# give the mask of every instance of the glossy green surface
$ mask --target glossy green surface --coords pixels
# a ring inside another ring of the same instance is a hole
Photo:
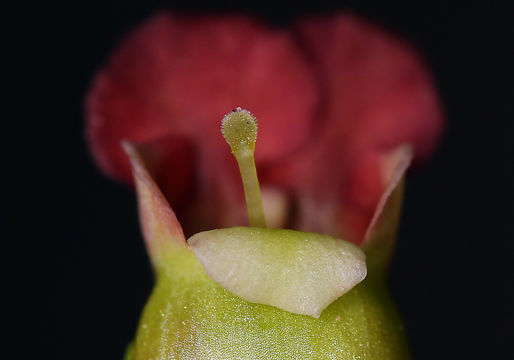
[[[409,358],[403,329],[382,283],[371,276],[326,308],[318,319],[303,315],[298,315],[269,306],[250,303],[232,295],[208,277],[192,252],[185,249],[171,252],[166,260],[168,267],[159,274],[156,286],[144,310],[132,348],[127,351],[126,359],[135,360],[168,359],[282,359],[333,359],[400,360]]]

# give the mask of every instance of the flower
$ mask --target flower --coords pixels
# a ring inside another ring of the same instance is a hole
[[[407,358],[402,327],[386,292],[382,276],[392,250],[401,206],[403,176],[412,159],[421,160],[431,153],[443,127],[442,113],[429,74],[413,49],[380,29],[348,14],[304,18],[290,29],[274,29],[245,16],[177,16],[166,12],[156,15],[128,36],[95,78],[86,102],[87,134],[92,153],[101,169],[111,177],[136,185],[143,233],[157,276],[157,284],[143,314],[135,344],[127,358],[256,358],[266,352],[266,358],[354,358],[361,355],[368,359]],[[183,235],[200,231],[245,224],[244,197],[237,169],[219,132],[219,119],[234,106],[249,107],[259,120],[259,145],[255,153],[268,223],[278,227],[329,234],[352,242],[366,251],[369,278],[326,308],[318,320],[241,300],[208,278]]]
[[[256,152],[256,161],[265,201],[276,204],[268,220],[278,226],[327,233],[342,237],[360,245],[376,207],[389,182],[385,169],[395,149],[404,144],[412,146],[417,160],[427,157],[435,145],[442,128],[441,110],[429,74],[415,52],[407,45],[377,27],[348,14],[303,18],[291,30],[272,29],[257,21],[244,16],[178,16],[164,12],[152,18],[128,36],[96,77],[87,98],[87,135],[94,158],[103,171],[110,176],[130,183],[132,179],[129,163],[119,144],[123,138],[144,146],[151,172],[175,210],[187,233],[245,223],[244,198],[236,166],[219,134],[219,119],[235,105],[250,109],[259,120],[259,146]]]

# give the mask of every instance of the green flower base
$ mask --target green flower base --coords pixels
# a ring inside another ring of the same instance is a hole
[[[276,360],[299,359],[334,359],[393,360],[409,359],[405,332],[383,282],[381,277],[375,277],[371,274],[361,283],[327,307],[318,319],[304,315],[298,315],[269,306],[250,303],[233,295],[209,278],[192,252],[185,249],[176,251],[166,258],[167,267],[159,273],[156,286],[144,310],[135,339],[127,351],[126,360],[173,359],[200,359],[204,360],[257,359]]]

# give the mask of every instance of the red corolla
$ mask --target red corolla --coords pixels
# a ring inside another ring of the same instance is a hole
[[[103,171],[112,177],[128,182],[132,179],[129,162],[120,145],[121,140],[126,139],[142,146],[148,167],[174,209],[188,234],[201,230],[245,224],[244,197],[236,166],[219,134],[219,120],[231,109],[237,106],[249,109],[259,120],[259,145],[256,152],[256,159],[268,220],[271,225],[332,234],[361,245],[376,208],[391,182],[393,174],[407,162],[409,147],[418,159],[426,157],[433,148],[443,125],[441,110],[431,78],[419,57],[411,47],[379,28],[348,14],[308,17],[285,29],[275,29],[246,16],[177,16],[165,12],[154,17],[132,32],[122,43],[95,78],[87,99],[87,135],[94,158]]]

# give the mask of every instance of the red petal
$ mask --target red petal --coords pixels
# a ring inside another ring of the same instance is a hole
[[[250,108],[260,121],[259,145],[256,154],[257,160],[261,163],[279,159],[293,152],[308,136],[318,98],[317,86],[311,72],[288,33],[270,30],[259,23],[242,16],[212,17],[177,17],[164,13],[153,18],[131,34],[115,52],[105,69],[96,77],[87,101],[87,131],[93,154],[102,169],[111,176],[126,180],[130,180],[130,167],[119,145],[120,140],[127,139],[137,143],[146,143],[169,136],[189,142],[187,157],[195,156],[196,173],[176,173],[173,166],[160,162],[161,175],[156,180],[183,178],[175,181],[175,192],[183,194],[187,188],[176,188],[182,184],[197,184],[198,198],[207,200],[207,206],[212,205],[212,214],[205,214],[205,218],[213,217],[210,222],[218,226],[239,222],[243,196],[234,160],[230,158],[230,152],[219,132],[219,126],[223,115],[237,106]],[[176,146],[172,145],[168,152],[180,156]],[[162,159],[169,157],[161,150]]]
[[[404,142],[413,146],[417,158],[425,156],[432,150],[440,134],[443,122],[437,96],[425,67],[412,49],[383,31],[350,15],[339,15],[329,19],[322,17],[309,19],[300,23],[298,29],[306,51],[314,60],[324,85],[324,105],[320,112],[316,126],[318,134],[309,147],[289,164],[282,164],[269,171],[269,182],[279,182],[296,194],[300,208],[298,227],[306,230],[334,234],[360,245],[379,201],[387,189],[388,179],[383,177],[382,168],[388,161],[389,152]]]
[[[351,15],[339,15],[330,19],[320,18],[309,19],[299,24],[299,30],[307,50],[315,59],[323,78],[327,98],[322,119],[333,133],[339,133],[337,138],[345,154],[365,151],[369,148],[391,148],[407,141],[413,145],[417,157],[427,155],[434,147],[442,129],[443,119],[437,95],[428,72],[415,51],[406,44],[388,34],[384,30],[366,23]]]

